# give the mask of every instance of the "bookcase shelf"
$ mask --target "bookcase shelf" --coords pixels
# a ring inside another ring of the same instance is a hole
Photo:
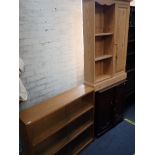
[[[105,80],[111,77],[111,75],[109,75],[103,74],[105,75],[100,75],[96,76],[96,82],[101,82],[99,81]]]
[[[72,142],[69,146],[70,148],[70,154],[75,154],[76,155],[89,143],[93,140],[90,133],[91,133],[92,130],[93,132],[93,128],[91,125],[90,127],[80,134],[80,136],[78,137],[73,141]]]
[[[106,36],[110,36],[114,34],[112,33],[98,33],[94,35],[97,37]]]
[[[98,61],[106,59],[112,58],[112,55],[106,55],[102,56],[95,58],[95,61]]]
[[[65,154],[69,155],[73,154],[75,155],[80,153],[80,150],[81,152],[84,148],[85,147],[91,142],[93,141],[93,139],[90,134],[91,131],[93,127],[91,124],[89,125],[80,133],[79,134],[77,137],[73,137],[76,139],[74,139],[63,148],[56,153],[56,155],[63,155]],[[66,148],[68,149],[65,149]]]
[[[105,34],[103,33],[107,34],[106,33],[109,35],[111,35],[114,33],[110,33],[108,32],[113,32],[114,28],[113,25],[114,27],[114,23],[112,22],[114,22],[113,18],[114,20],[114,5],[109,6],[103,5],[98,4],[100,3],[95,3],[95,32],[98,34],[99,33],[103,34],[101,33]]]
[[[113,53],[113,45],[112,47],[113,41],[113,37],[111,36],[107,37],[96,37],[95,40],[95,58],[100,57],[106,55],[112,55]]]
[[[67,145],[69,144],[81,134],[86,130],[93,125],[93,121],[92,120],[93,118],[91,117],[92,113],[92,111],[90,111],[88,112],[75,120],[74,121],[73,123],[68,126],[66,126],[66,131],[67,129],[68,133],[65,133],[68,134],[68,138],[67,139],[65,134],[64,134],[63,135],[58,141],[55,139],[55,143],[54,141],[53,146],[49,146],[49,148],[46,148],[46,151],[42,151],[45,153],[39,153],[38,151],[38,154],[43,154],[41,155],[48,154],[56,154]],[[63,132],[64,129],[63,129],[59,132],[55,134],[57,135],[61,135]],[[52,137],[53,139],[54,137],[54,136]],[[58,137],[60,136],[55,136],[57,137]],[[50,141],[52,141],[51,139]]]
[[[68,125],[70,124],[79,117],[92,109],[93,109],[93,105],[88,105],[88,106],[81,110],[73,117],[68,121],[67,119],[66,122],[66,123],[61,126],[55,126],[54,128],[52,127],[50,128],[45,132],[41,134],[33,140],[33,146],[35,146],[46,140],[47,138],[53,135],[57,132],[64,128]]]
[[[95,64],[95,74],[96,72],[95,77],[96,82],[98,82],[106,79],[111,77],[112,71],[111,67],[112,69],[112,63],[111,59],[104,59],[100,61],[96,61]]]

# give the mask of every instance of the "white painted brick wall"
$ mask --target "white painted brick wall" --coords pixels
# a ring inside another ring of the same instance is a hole
[[[81,0],[19,0],[20,8],[20,20],[19,18],[20,26],[20,48],[19,46],[20,53],[19,53],[25,64],[25,71],[22,75],[22,80],[24,84],[28,91],[28,101],[25,103],[20,105],[20,111],[56,95],[62,92],[78,85],[83,82],[83,47],[82,24],[82,4]]]

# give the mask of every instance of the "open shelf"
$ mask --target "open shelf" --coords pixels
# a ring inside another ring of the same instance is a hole
[[[60,108],[62,109],[58,110],[50,115],[47,119],[42,119],[42,123],[41,124],[39,123],[35,123],[34,127],[32,129],[32,144],[34,147],[44,141],[56,132],[58,131],[65,126],[67,121],[65,108]]]
[[[92,125],[91,127],[90,127],[87,129],[82,133],[81,134],[81,135],[76,138],[76,139],[71,142],[70,147],[70,153],[75,155],[76,154],[77,154],[88,144],[93,140],[92,137],[91,133],[93,129]]]
[[[68,121],[70,122],[72,121],[83,114],[84,113],[88,111],[88,110],[93,108],[95,106],[92,104],[93,98],[93,93],[88,94],[87,96],[85,96],[82,98],[75,101],[68,106],[68,114],[69,112],[68,117]]]
[[[113,64],[112,66],[113,60],[113,48],[114,38],[113,36],[114,28],[115,22],[114,24],[115,13],[115,9],[114,5],[106,6],[108,5],[100,5],[99,3],[95,2],[95,82],[100,82],[109,78],[111,78],[112,74],[112,70]]]
[[[68,137],[65,135],[67,135],[67,131],[66,129],[64,130],[64,129],[57,132],[57,133],[50,137],[45,141],[44,141],[40,144],[35,146],[35,154],[40,155],[44,155],[55,154],[55,152],[57,152],[61,147],[62,149],[62,146],[68,142]]]
[[[104,36],[110,36],[114,34],[112,33],[98,33],[94,35],[97,37]]]
[[[112,58],[112,55],[106,55],[102,56],[95,58],[95,61],[98,61],[110,58]]]
[[[94,108],[94,105],[92,104],[93,98],[93,93],[90,93],[85,96],[76,100],[68,105],[67,104],[68,112],[68,117],[66,118],[66,113],[65,109],[59,110],[49,117],[49,119],[45,121],[43,126],[36,130],[40,130],[35,133],[36,129],[35,127],[34,131],[33,142],[32,142],[34,147],[35,146],[41,143],[51,136],[53,135],[60,130],[71,123],[76,119],[85,113]],[[46,128],[44,130],[44,126],[47,127],[48,124],[48,128]],[[61,116],[60,114],[61,112]],[[65,117],[66,119],[64,119]],[[38,127],[37,125],[36,127]]]
[[[112,55],[113,53],[113,40],[114,22],[114,6],[103,6],[97,3],[95,3],[95,33],[96,31],[95,38],[95,61],[96,61],[106,58],[105,54],[106,55]],[[102,57],[101,59],[98,57]]]
[[[80,116],[94,108],[94,106],[92,105],[89,106],[84,109],[80,111],[82,112],[80,112],[71,119],[70,120],[68,123],[70,123],[76,119],[76,118],[80,117]]]
[[[66,136],[64,133],[62,138],[63,139],[59,139],[59,141],[55,140],[55,143],[53,145],[49,145],[49,146],[48,150],[46,147],[46,152],[42,153],[43,154],[52,154],[50,153],[56,154],[60,154],[60,151],[61,153],[63,149],[64,151],[66,147],[67,149],[67,145],[70,145],[74,139],[75,139],[81,134],[84,132],[93,125],[93,120],[92,115],[93,111],[91,111],[93,110],[89,111],[80,117],[75,120],[70,125],[66,127],[66,130],[68,134],[67,140],[66,141]],[[62,130],[55,134],[57,135],[61,135],[62,133],[65,129]]]
[[[78,129],[74,132],[76,134],[71,133],[73,134],[70,135],[71,137],[70,141],[74,140],[77,136],[78,138],[78,134],[79,135],[91,126],[93,125],[93,122],[87,122],[87,123],[83,125]]]
[[[57,145],[60,146],[56,148],[53,153],[56,154],[58,152],[60,152],[58,151],[64,148],[64,147],[70,143],[81,134],[84,132],[86,132],[84,131],[91,127],[93,123],[91,122],[87,122],[87,123],[83,125],[78,129],[76,130],[74,135],[72,135],[71,139],[68,140],[70,141],[67,141],[64,143],[63,139],[61,143],[60,141],[60,144]],[[51,150],[50,152],[52,152]]]
[[[100,75],[96,77],[96,82],[99,82],[107,79],[111,77],[111,75]]]
[[[83,115],[76,119],[70,124],[59,131],[54,134],[56,135],[53,135],[46,140],[47,141],[40,144],[41,145],[36,146],[37,153],[40,154],[54,154],[58,152],[62,149],[68,144],[76,138],[82,133],[86,130],[93,125],[93,118],[92,116],[93,110],[89,110],[88,112],[83,114]],[[68,135],[68,136],[65,135],[69,134]],[[43,152],[45,153],[42,153]]]
[[[78,134],[82,132],[80,131],[83,131],[89,127],[89,126],[93,125],[93,110],[89,110],[89,111],[81,116],[75,120],[74,121],[73,123],[68,126],[68,128],[69,136],[71,140],[75,138],[77,134],[78,135],[80,135]]]
[[[108,32],[113,32],[114,30],[114,21],[115,9],[114,5],[109,6],[103,5],[98,4],[100,3],[95,3],[95,30],[96,34],[101,33],[107,33],[111,35],[112,35],[112,34]]]
[[[74,139],[68,144],[58,152],[57,151],[56,155],[72,155],[72,154],[76,155],[80,153],[80,151],[82,151],[86,145],[87,146],[91,141],[92,143],[93,139],[91,135],[91,133],[93,130],[93,126],[89,126],[87,129],[80,133],[81,134]]]
[[[61,126],[57,127],[59,126],[55,126],[54,128],[52,127],[48,130],[47,131],[42,133],[43,134],[39,134],[41,135],[37,137],[33,140],[33,146],[35,146],[39,144],[45,140],[49,137],[53,135],[57,132],[64,128],[65,127],[69,124],[71,123],[76,119],[85,113],[91,110],[92,108],[93,110],[93,105],[88,105],[88,106],[84,108],[75,115],[68,121],[65,122],[67,123],[65,123]]]
[[[113,53],[113,37],[111,36],[107,37],[96,37],[95,40],[95,58],[96,58],[106,55],[112,55]]]
[[[103,59],[105,60],[97,61],[95,63],[95,81],[98,82],[99,82],[106,79],[110,78],[112,73],[112,59]]]
[[[80,144],[80,147],[76,150],[74,154],[77,155],[90,143],[93,141],[93,138],[87,138],[85,141]]]

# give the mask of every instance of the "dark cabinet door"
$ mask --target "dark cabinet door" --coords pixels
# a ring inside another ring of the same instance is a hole
[[[113,117],[113,123],[114,125],[118,123],[123,120],[123,109],[125,102],[125,83],[123,83],[119,85],[114,88],[115,90],[114,89],[114,94],[113,109],[114,114]]]
[[[121,84],[103,92],[96,92],[95,95],[95,136],[99,136],[107,131],[118,123],[123,120],[123,109],[125,102],[125,83],[123,83]]]
[[[110,128],[111,128],[113,117],[113,89],[109,89],[111,90],[108,90],[104,92],[96,92],[95,95],[95,101],[96,99],[95,104],[95,135],[98,136],[99,136],[105,132]]]

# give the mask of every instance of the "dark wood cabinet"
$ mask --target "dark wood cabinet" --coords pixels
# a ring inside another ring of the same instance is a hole
[[[102,134],[108,130],[111,126],[113,118],[112,119],[113,113],[113,89],[110,89],[110,90],[103,92],[96,92],[95,95],[95,101],[96,99],[95,104],[95,134],[98,136]]]
[[[114,111],[113,120],[113,124],[115,125],[121,121],[123,120],[123,112],[125,101],[125,83],[123,83],[119,85],[114,88],[114,93],[113,108],[113,113]]]
[[[95,133],[96,137],[97,137],[103,134],[118,123],[123,120],[123,109],[125,98],[125,83],[123,83],[110,89],[105,91],[99,91],[95,93]]]
[[[127,74],[126,89],[126,99],[129,100],[127,99],[132,99],[132,102],[134,102],[135,88],[135,7],[131,6],[130,9],[130,18],[129,23],[128,40],[128,44],[127,55],[126,70]]]

